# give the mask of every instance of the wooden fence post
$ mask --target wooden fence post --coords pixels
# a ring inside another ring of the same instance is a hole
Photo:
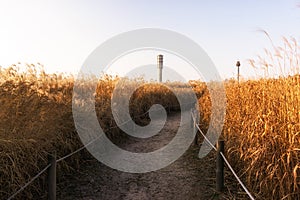
[[[198,121],[197,116],[194,116],[195,118],[195,122],[193,116],[195,113],[194,111],[195,111],[192,107],[191,112],[191,124],[192,130],[194,135],[195,132],[195,136],[194,143],[196,145],[198,145],[198,136],[197,134],[198,130],[196,126],[196,124]]]
[[[192,129],[194,125],[193,115],[193,111],[192,108],[190,113],[191,115],[191,124],[190,125]]]
[[[194,120],[193,126],[193,130],[195,134],[195,138],[194,143],[196,145],[198,145],[198,133],[197,135],[198,131],[198,130],[196,126],[197,121],[196,122]],[[197,120],[197,117],[196,119]]]
[[[48,170],[48,199],[51,200],[56,200],[56,152],[52,152],[54,153],[48,156],[48,161],[51,165]]]
[[[198,134],[196,133],[198,133],[195,122],[194,125],[193,131],[195,132],[195,137],[194,144],[197,145],[198,145]]]
[[[217,150],[216,167],[216,188],[217,192],[222,192],[224,188],[224,161],[220,153],[224,153],[224,140],[220,140],[218,141]]]

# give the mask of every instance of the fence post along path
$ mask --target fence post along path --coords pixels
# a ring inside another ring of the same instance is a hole
[[[50,167],[48,169],[48,175],[47,179],[48,189],[48,199],[51,200],[56,200],[56,154],[55,150],[52,154],[48,155],[48,161],[50,165]]]
[[[244,184],[243,183],[232,167],[227,159],[224,154],[224,141],[221,139],[218,144],[218,148],[216,148],[206,135],[203,132],[200,128],[198,122],[195,117],[193,112],[191,112],[192,118],[194,121],[199,132],[203,137],[204,138],[203,145],[205,142],[213,148],[217,153],[217,159],[216,164],[217,162],[217,166],[216,173],[217,171],[216,184],[216,189],[219,193],[220,192],[223,190],[224,186],[224,175],[223,168],[224,170],[224,165],[223,161],[224,161],[232,173],[244,190],[248,196],[250,200],[255,200],[255,199]]]
[[[224,153],[224,141],[225,140],[221,139],[218,141],[217,150],[216,167],[216,189],[218,192],[222,192],[224,188],[224,161],[222,156],[221,153]]]

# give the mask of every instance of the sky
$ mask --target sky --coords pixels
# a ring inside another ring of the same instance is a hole
[[[241,76],[246,77],[251,77],[255,75],[247,60],[263,53],[263,48],[271,48],[271,44],[265,35],[258,30],[263,29],[269,33],[274,43],[278,44],[282,42],[281,36],[294,37],[299,41],[300,25],[300,0],[230,0],[222,1],[213,0],[207,1],[201,0],[195,1],[147,0],[109,0],[105,1],[87,0],[53,0],[49,1],[37,0],[18,1],[14,0],[0,0],[0,66],[7,67],[18,62],[25,63],[43,63],[46,72],[68,72],[77,73],[90,53],[102,43],[114,36],[132,30],[144,28],[157,28],[171,30],[187,36],[201,46],[215,64],[221,77],[225,78],[236,77],[236,70],[235,64],[237,60],[241,60]],[[156,65],[156,54],[161,52],[138,52],[134,55],[126,55],[111,66],[111,73],[128,74],[129,66]],[[174,55],[164,54],[165,64],[180,74],[188,69],[188,64],[179,61]]]

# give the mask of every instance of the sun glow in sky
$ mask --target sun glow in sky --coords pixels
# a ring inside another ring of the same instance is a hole
[[[126,31],[142,28],[155,28],[168,29],[185,35],[199,44],[207,53],[215,64],[223,78],[235,77],[236,71],[235,62],[241,60],[241,75],[248,78],[255,75],[246,59],[254,58],[259,54],[263,54],[263,48],[271,48],[270,43],[266,36],[257,30],[264,29],[270,34],[275,44],[282,43],[281,36],[294,37],[300,42],[300,10],[299,6],[300,1],[294,0],[239,1],[235,0],[219,1],[215,0],[207,1],[174,1],[168,0],[162,1],[130,0],[99,1],[93,0],[39,1],[35,0],[19,1],[14,0],[8,1],[0,0],[0,66],[5,67],[18,62],[27,63],[35,63],[39,62],[44,65],[47,72],[77,72],[90,53],[99,45],[111,37]],[[156,64],[156,57],[151,54],[145,54],[142,58],[141,54],[136,54],[136,56],[119,63],[119,67],[114,71],[121,74],[132,65],[143,65]],[[183,66],[169,60],[170,67],[179,72],[186,70]]]

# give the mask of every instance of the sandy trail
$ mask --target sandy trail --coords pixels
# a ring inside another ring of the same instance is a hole
[[[196,199],[198,200],[217,199],[214,190],[215,164],[215,154],[212,152],[202,160],[197,157],[199,149],[200,148],[192,144],[188,151],[176,161],[170,165],[157,171],[140,174],[133,174],[119,171],[112,169],[101,163],[95,159],[83,161],[78,171],[71,174],[67,174],[62,177],[57,189],[58,199],[75,199],[92,200],[96,199],[107,200],[119,199],[130,200],[158,199],[165,200],[171,199],[173,200]],[[133,152],[149,152],[160,148],[167,144],[175,135],[178,129],[180,122],[180,114],[172,114],[168,116],[167,123],[160,133],[146,140],[134,139],[132,138],[119,146]]]

